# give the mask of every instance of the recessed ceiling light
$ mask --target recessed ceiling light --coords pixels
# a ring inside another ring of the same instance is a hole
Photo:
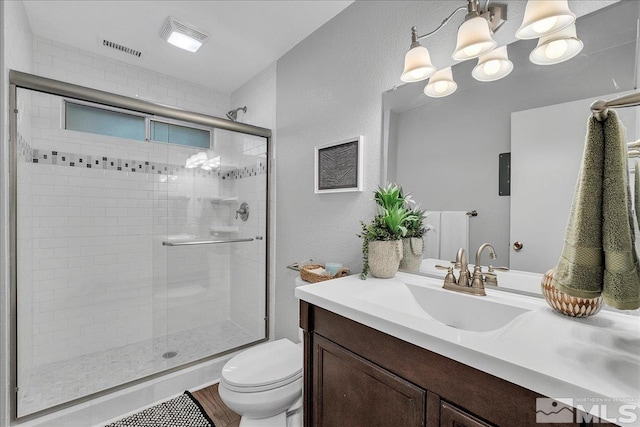
[[[171,44],[182,49],[192,52],[195,52],[208,40],[209,36],[200,30],[191,25],[179,22],[173,17],[169,16],[163,26],[161,32],[161,37]]]

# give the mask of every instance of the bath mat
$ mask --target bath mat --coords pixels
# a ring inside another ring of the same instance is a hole
[[[212,427],[216,426],[206,413],[198,401],[187,390],[185,393],[175,398],[144,410],[115,422],[104,427]]]

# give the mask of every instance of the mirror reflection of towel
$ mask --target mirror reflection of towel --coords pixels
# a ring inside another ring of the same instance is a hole
[[[423,258],[425,259],[429,258],[440,259],[440,225],[441,211],[427,211],[425,222],[429,224],[432,228],[424,237],[424,253]]]
[[[592,298],[602,295],[606,304],[619,309],[635,309],[640,307],[640,268],[635,248],[634,226],[628,180],[626,140],[623,127],[614,111],[609,111],[608,117],[603,123],[591,117],[588,124],[588,130],[582,164],[572,205],[562,253],[552,282],[559,290],[575,297]]]
[[[469,245],[469,217],[465,211],[443,211],[441,214],[439,236],[440,234],[440,259],[451,260],[455,260],[457,252],[459,248],[464,248],[467,254],[469,253],[468,247]]]

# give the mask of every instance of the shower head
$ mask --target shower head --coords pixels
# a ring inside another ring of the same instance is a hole
[[[226,116],[231,120],[233,121],[237,121],[237,117],[238,111],[242,110],[245,114],[247,110],[247,108],[248,107],[244,106],[231,111],[227,112]]]

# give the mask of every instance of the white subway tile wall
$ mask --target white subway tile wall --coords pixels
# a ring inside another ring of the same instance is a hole
[[[226,339],[228,347],[220,347],[218,338],[210,339],[216,346],[195,342],[189,349],[171,348],[180,332],[202,338],[194,330],[205,325],[230,324],[241,331],[242,345],[265,336],[265,240],[236,244],[167,248],[161,241],[238,237],[264,237],[266,220],[266,140],[216,130],[210,157],[221,155],[222,170],[185,169],[185,160],[199,150],[194,148],[128,140],[61,129],[62,98],[20,89],[19,98],[28,94],[32,104],[22,106],[18,115],[26,120],[18,125],[21,142],[19,176],[19,236],[21,256],[19,266],[19,375],[21,416],[98,390],[80,386],[90,371],[94,378],[96,365],[106,354],[127,354],[145,342],[148,349],[172,351],[187,353],[195,360],[240,345],[236,339]],[[103,363],[103,376],[89,383],[102,388],[117,385],[124,381],[120,374],[127,359]],[[76,373],[76,382],[62,392],[60,384],[69,384],[69,377],[56,377],[56,383],[35,380],[47,369]],[[252,206],[250,220],[245,223],[235,218],[235,211],[243,200]],[[81,359],[86,373],[59,365],[63,361],[76,366]],[[144,363],[139,375],[152,373]],[[150,369],[163,369],[156,362]]]

